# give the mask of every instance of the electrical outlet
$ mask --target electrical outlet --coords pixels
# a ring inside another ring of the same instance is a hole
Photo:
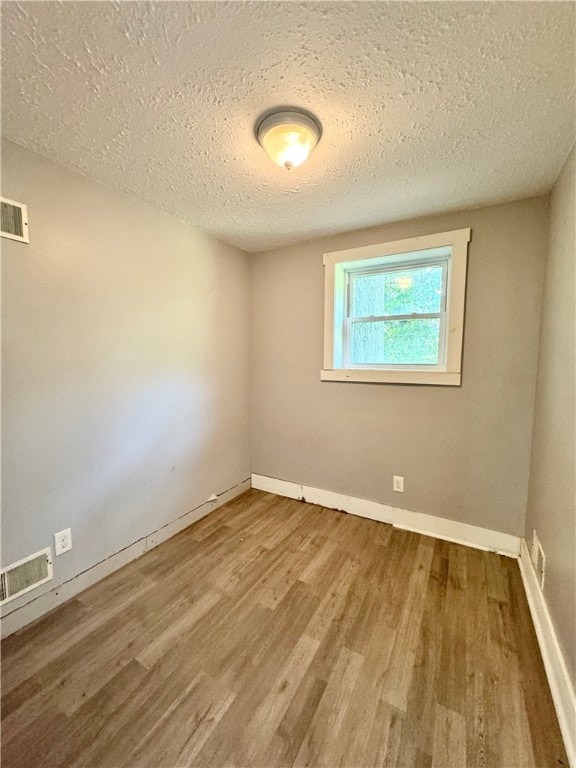
[[[402,476],[393,476],[393,491],[403,493],[404,491],[404,477]]]
[[[72,549],[72,543],[71,528],[62,531],[54,535],[55,545],[55,555],[57,556],[62,554]]]

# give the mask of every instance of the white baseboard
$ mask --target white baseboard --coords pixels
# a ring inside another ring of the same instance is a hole
[[[277,479],[257,474],[252,474],[252,487],[261,490],[296,499],[302,499],[314,504],[343,511],[352,514],[390,524],[396,527],[471,547],[494,552],[511,557],[517,558],[520,550],[520,537],[504,533],[386,505],[380,503]]]
[[[251,479],[247,479],[218,495],[215,499],[204,503],[105,559],[65,582],[38,596],[21,606],[10,611],[4,609],[1,622],[1,637],[6,637],[39,618],[82,591],[161,543],[247,490],[251,487]]]
[[[552,696],[569,761],[572,768],[576,768],[576,696],[547,606],[526,542],[522,538],[519,564],[525,590]]]

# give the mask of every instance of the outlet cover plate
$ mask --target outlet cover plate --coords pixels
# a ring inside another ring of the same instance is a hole
[[[403,493],[404,491],[404,477],[402,476],[393,476],[393,491]]]
[[[72,549],[72,542],[71,529],[69,528],[54,534],[55,546],[55,555],[58,556]]]

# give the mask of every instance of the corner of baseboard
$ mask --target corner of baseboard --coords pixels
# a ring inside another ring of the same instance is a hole
[[[571,767],[576,768],[576,696],[548,607],[529,553],[525,539],[521,539],[519,566],[546,673],[566,750]]]

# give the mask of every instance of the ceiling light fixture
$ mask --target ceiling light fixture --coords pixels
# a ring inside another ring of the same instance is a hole
[[[256,137],[273,162],[289,170],[304,163],[319,140],[321,135],[321,128],[319,123],[313,115],[294,108],[269,113],[256,124]]]

